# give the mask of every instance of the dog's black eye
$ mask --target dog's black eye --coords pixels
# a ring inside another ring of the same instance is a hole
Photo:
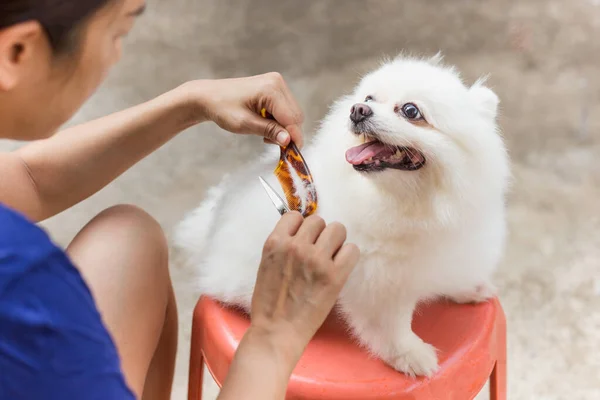
[[[411,103],[406,104],[402,106],[402,111],[406,118],[413,120],[422,119],[422,116],[420,110],[415,105]]]
[[[373,97],[369,95],[369,96],[366,97],[364,101],[364,102],[368,102],[373,100]]]

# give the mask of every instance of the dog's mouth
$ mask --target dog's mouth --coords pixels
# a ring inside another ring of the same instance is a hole
[[[425,164],[426,160],[423,154],[418,150],[412,147],[396,146],[387,144],[375,139],[367,139],[367,143],[348,149],[346,153],[346,161],[353,165],[355,170],[363,172],[370,172],[381,171],[387,169],[394,169],[408,171],[414,171],[422,168]]]

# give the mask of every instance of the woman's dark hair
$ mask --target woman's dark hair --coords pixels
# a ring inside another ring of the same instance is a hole
[[[113,0],[0,0],[0,30],[19,23],[34,20],[38,21],[44,29],[48,37],[51,46],[55,54],[59,54],[73,50],[77,43],[79,29],[88,17]]]

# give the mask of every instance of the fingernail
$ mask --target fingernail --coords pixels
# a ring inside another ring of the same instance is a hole
[[[288,145],[287,144],[289,139],[289,135],[287,132],[283,131],[282,131],[278,133],[276,137],[277,142],[282,146]]]

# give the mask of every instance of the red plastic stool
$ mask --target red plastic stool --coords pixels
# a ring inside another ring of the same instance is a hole
[[[506,400],[506,326],[504,314],[498,299],[476,305],[459,305],[444,301],[423,306],[415,314],[413,329],[424,340],[438,349],[440,368],[433,377],[412,379],[394,370],[379,360],[371,357],[348,336],[345,324],[331,315],[308,346],[289,382],[286,399],[369,400],[403,399],[418,400],[471,400],[478,394],[490,378],[490,400]],[[193,318],[188,400],[200,400],[202,395],[203,361],[219,386],[224,380],[238,344],[249,325],[248,317],[242,312],[222,305],[208,298],[201,298],[196,306]]]

